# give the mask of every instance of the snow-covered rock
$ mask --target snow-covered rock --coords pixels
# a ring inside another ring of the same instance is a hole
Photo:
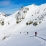
[[[7,15],[1,12],[0,13],[0,25],[4,25],[6,18],[7,20]]]

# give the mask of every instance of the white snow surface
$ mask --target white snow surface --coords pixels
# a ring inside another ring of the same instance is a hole
[[[0,24],[0,46],[46,46],[46,3],[38,6],[34,4],[27,6],[24,7],[14,13],[9,16],[6,17],[2,15],[5,15],[2,13],[0,13],[0,17],[1,15],[0,19],[3,18],[5,23],[2,27]],[[25,16],[25,17],[21,22],[17,24],[16,21],[16,17],[18,14],[19,11],[21,13],[20,18],[21,16]],[[38,24],[37,26],[32,25],[34,24],[26,25],[26,23],[30,21],[30,20],[34,22],[32,23],[37,22],[38,22]],[[24,13],[22,12],[27,10],[25,9],[28,8],[30,9],[28,10],[26,11],[28,12]],[[38,33],[36,37],[35,36],[35,32],[37,32]],[[40,21],[42,23],[39,24]],[[29,32],[28,34],[26,33]],[[9,26],[8,24],[9,22]],[[33,15],[33,16],[32,17],[32,15]],[[36,20],[35,21],[35,19],[36,19]],[[20,32],[21,32],[21,33],[20,34]]]

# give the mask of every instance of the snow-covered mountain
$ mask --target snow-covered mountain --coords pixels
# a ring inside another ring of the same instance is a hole
[[[4,22],[6,18],[7,20],[7,15],[1,12],[0,13],[0,25],[4,25]]]
[[[38,6],[34,4],[28,6],[22,7],[17,11],[9,16],[6,16],[2,13],[0,13],[0,17],[1,15],[0,20],[3,16],[4,22],[5,22],[3,26],[0,26],[0,46],[46,46],[46,4],[43,4]],[[35,32],[39,33],[37,35],[37,37],[35,37]],[[28,31],[28,35],[27,33]],[[6,18],[6,19],[5,20],[5,18]]]

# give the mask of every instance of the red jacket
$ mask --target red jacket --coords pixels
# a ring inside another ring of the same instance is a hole
[[[34,33],[37,34],[37,32]]]

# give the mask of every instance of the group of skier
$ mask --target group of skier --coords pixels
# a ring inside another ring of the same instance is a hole
[[[35,32],[35,36],[37,36],[37,32]],[[29,34],[29,32],[25,33],[28,34]],[[20,33],[21,35],[21,32]]]

